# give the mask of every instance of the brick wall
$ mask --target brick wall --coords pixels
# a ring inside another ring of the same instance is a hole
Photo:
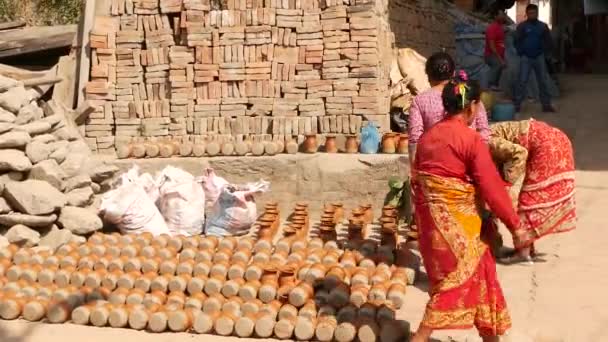
[[[92,60],[91,79],[86,88],[87,99],[97,107],[85,126],[86,137],[92,149],[101,152],[112,152],[117,145],[149,140],[169,140],[177,142],[219,141],[248,139],[257,140],[283,139],[311,134],[356,134],[365,121],[372,120],[380,124],[383,129],[388,129],[388,77],[393,44],[392,23],[386,15],[388,4],[371,0],[231,0],[216,3],[203,0],[111,0],[108,6],[109,16],[98,16],[91,34]],[[411,40],[424,46],[424,38]]]

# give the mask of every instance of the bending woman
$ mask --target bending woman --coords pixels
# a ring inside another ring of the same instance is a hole
[[[545,235],[573,230],[576,224],[574,162],[572,145],[565,133],[543,122],[531,119],[522,121],[497,123],[491,127],[490,149],[495,160],[504,166],[505,179],[515,186],[512,192],[513,201],[517,208],[521,223],[520,227],[512,233],[517,255],[504,260],[508,263],[522,261],[530,263],[534,252],[534,242]],[[523,180],[520,192],[517,186],[518,180]]]
[[[476,327],[485,342],[495,341],[511,327],[511,321],[496,273],[495,262],[486,243],[481,240],[481,218],[476,193],[480,193],[492,211],[512,230],[519,225],[519,219],[514,210],[501,178],[497,171],[487,147],[478,133],[468,127],[480,109],[480,88],[478,82],[457,80],[449,83],[444,88],[442,98],[448,117],[437,124],[421,137],[414,163],[413,180],[416,220],[419,232],[419,242],[420,250],[430,283],[430,300],[427,305],[424,317],[419,329],[412,341],[416,342],[427,341],[435,329],[467,329]]]
[[[454,77],[455,71],[455,65],[453,60],[448,53],[441,52],[433,54],[427,61],[425,69],[431,88],[420,94],[415,97],[410,108],[408,123],[409,149],[410,161],[414,160],[416,150],[416,146],[423,133],[445,118],[446,112],[442,100],[442,92],[445,86]],[[470,127],[478,131],[481,135],[483,141],[487,142],[490,134],[488,123],[487,113],[482,103],[479,103],[477,116],[471,122]]]

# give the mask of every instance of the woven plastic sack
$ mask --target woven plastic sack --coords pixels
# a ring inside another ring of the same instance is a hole
[[[170,233],[173,235],[193,236],[202,234],[205,218],[205,194],[200,179],[196,179],[189,173],[180,169],[169,166],[162,171],[157,179],[160,185],[160,194],[159,205],[160,211],[165,220]]]
[[[254,197],[257,194],[265,192],[269,190],[269,182],[263,181],[249,184],[242,187],[227,185],[222,188],[220,195],[214,205],[210,215],[208,215],[204,234],[216,236],[239,236],[247,234],[257,218],[257,209]]]
[[[116,189],[109,191],[103,196],[100,211],[103,215],[105,221],[116,225],[120,230],[124,234],[132,233],[137,234],[148,232],[156,236],[162,234],[169,234],[169,230],[161,214],[155,204],[146,191],[142,186],[136,183],[128,183],[120,186]]]
[[[152,177],[149,173],[140,174],[140,169],[138,165],[133,165],[128,171],[124,173],[118,178],[118,182],[114,185],[115,189],[128,184],[136,184],[143,188],[148,195],[150,199],[155,203],[159,200],[159,186],[157,180]]]
[[[202,179],[203,189],[204,189],[207,206],[213,206],[219,197],[221,193],[223,188],[230,184],[225,179],[217,175],[212,168],[207,168],[204,172]]]

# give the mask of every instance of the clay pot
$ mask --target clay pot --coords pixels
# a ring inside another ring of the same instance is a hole
[[[382,145],[382,152],[385,153],[390,154],[394,154],[396,151],[396,145],[395,136],[397,136],[393,133],[387,133],[383,136]]]
[[[397,153],[402,154],[408,154],[409,150],[408,148],[409,142],[409,136],[406,134],[402,134],[398,137],[399,139],[397,145]]]
[[[334,136],[326,136],[325,145],[325,152],[328,153],[337,153],[338,151],[338,149],[336,143],[336,137]]]
[[[356,135],[350,135],[346,137],[345,148],[345,152],[353,154],[354,153],[358,153],[359,147],[359,146]]]
[[[318,148],[316,135],[306,135],[306,137],[303,144],[303,152],[308,153],[316,153]]]

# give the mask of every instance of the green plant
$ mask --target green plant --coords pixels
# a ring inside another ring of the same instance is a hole
[[[411,224],[413,219],[411,201],[411,190],[409,177],[404,180],[401,180],[397,177],[391,177],[388,182],[389,191],[385,199],[385,205],[391,205],[398,209],[400,219],[403,219],[407,224]]]
[[[50,20],[52,24],[72,24],[78,22],[81,8],[82,0],[37,0],[37,6],[36,6],[38,13],[46,13],[49,15],[48,20]]]
[[[78,22],[80,14],[82,0],[0,0],[0,20],[24,20],[30,25],[50,25],[73,24]]]

